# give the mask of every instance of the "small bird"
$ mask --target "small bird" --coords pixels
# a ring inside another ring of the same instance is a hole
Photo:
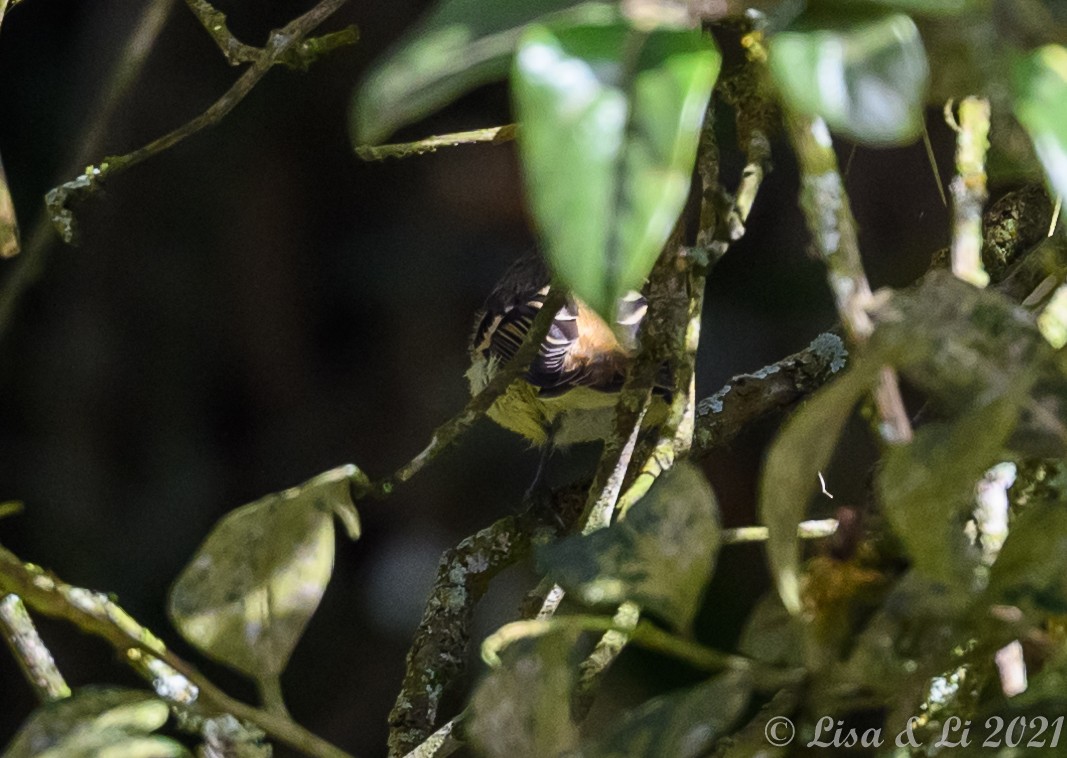
[[[492,406],[487,414],[500,425],[525,437],[538,447],[551,443],[555,447],[604,439],[611,434],[615,402],[636,351],[638,328],[647,311],[647,299],[637,292],[630,292],[619,301],[614,329],[582,301],[572,296],[555,316],[546,337],[522,381],[515,382]],[[518,259],[505,273],[477,315],[470,346],[471,366],[467,373],[472,395],[481,391],[518,350],[549,293],[551,277],[539,255],[531,254]]]

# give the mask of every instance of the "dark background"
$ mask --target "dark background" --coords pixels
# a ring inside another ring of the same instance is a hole
[[[315,64],[306,74],[277,68],[219,125],[120,175],[78,209],[83,241],[77,249],[53,244],[41,279],[23,298],[0,343],[0,500],[23,500],[26,513],[0,522],[0,543],[73,583],[114,593],[128,610],[238,697],[254,697],[244,680],[204,661],[180,641],[164,616],[166,590],[216,520],[228,510],[348,461],[381,476],[412,456],[466,399],[466,347],[473,313],[510,260],[534,245],[513,145],[464,147],[400,161],[367,165],[354,156],[347,134],[347,108],[360,74],[430,5],[423,1],[350,3],[319,31],[358,24],[362,41]],[[384,756],[386,717],[400,682],[406,649],[441,550],[516,508],[537,461],[524,443],[487,423],[387,501],[361,503],[365,537],[357,544],[339,541],[335,577],[284,678],[288,704],[299,722],[359,756]],[[70,158],[142,4],[126,0],[27,0],[8,14],[0,34],[0,148],[25,235]],[[834,321],[820,265],[808,257],[791,157],[777,142],[774,169],[757,199],[748,234],[715,269],[709,284],[697,390],[706,396],[736,373],[751,371],[795,351]],[[847,179],[873,285],[901,285],[913,279],[948,238],[946,215],[921,144],[895,150],[856,150]],[[210,105],[237,77],[183,3],[177,3],[137,83],[110,123],[101,155],[127,152],[183,123]],[[743,615],[767,583],[760,549],[731,548],[724,554],[701,621],[704,639],[728,645]],[[775,422],[762,424],[708,463],[729,526],[752,523],[756,473]],[[135,682],[105,646],[61,624],[43,621],[41,627],[70,683]],[[510,122],[506,87],[485,87],[395,137],[404,139]],[[239,38],[260,45],[269,31],[311,7],[311,1],[219,1]],[[35,703],[9,655],[0,649],[0,744],[5,744]],[[516,570],[502,580],[478,615],[482,632],[511,616],[531,576]],[[726,111],[721,115],[724,177],[732,187],[741,166]],[[952,135],[934,114],[929,124],[943,175],[950,176]],[[578,471],[588,458],[576,450],[554,463],[557,479]],[[862,483],[831,480],[839,505],[855,498]],[[0,263],[0,284],[8,285],[16,260]],[[862,434],[850,435],[845,452],[866,450]],[[622,667],[639,682],[641,655]]]

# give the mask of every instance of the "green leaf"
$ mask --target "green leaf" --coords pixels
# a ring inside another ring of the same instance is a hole
[[[576,661],[571,660],[577,636],[572,632],[554,631],[542,636],[520,640],[509,646],[502,655],[502,664],[488,671],[472,695],[470,706],[472,712],[468,733],[479,754],[491,758],[540,758],[560,755],[577,744],[577,730],[571,718],[571,700],[577,677]]]
[[[664,755],[673,758],[695,758],[706,755],[715,742],[729,730],[746,709],[751,695],[751,682],[745,672],[728,672],[693,687],[652,699],[618,719],[606,733],[591,741],[581,752],[582,758],[659,758]]]
[[[574,0],[498,0],[488,3],[481,0],[444,0],[387,55],[371,71],[353,99],[351,117],[353,140],[356,144],[380,142],[397,129],[436,110],[470,89],[505,76],[520,36],[527,25],[539,20],[608,21],[617,15],[612,3]]]
[[[759,519],[769,530],[767,551],[771,572],[785,607],[793,614],[800,612],[799,579],[800,546],[796,528],[804,518],[818,481],[818,475],[829,463],[845,424],[859,400],[874,385],[879,367],[877,360],[861,359],[836,380],[818,391],[788,420],[770,448],[761,478],[758,503]]]
[[[990,579],[986,591],[988,604],[1010,604],[1027,611],[1038,611],[1042,613],[1067,614],[1067,504],[1060,502],[1035,505],[1025,509],[1013,523],[1009,534],[990,572]]]
[[[97,758],[101,756],[121,756],[125,758],[169,758],[190,755],[178,742],[151,733],[163,725],[169,717],[169,705],[150,693],[116,688],[87,688],[76,693],[72,697],[39,707],[24,724],[3,753],[3,758]]]
[[[623,25],[587,26],[556,28],[532,27],[522,36],[512,76],[515,110],[521,125],[518,137],[528,195],[554,271],[567,287],[611,322],[617,299],[630,289],[640,289],[672,229],[687,197],[702,120],[722,59],[712,40],[692,30],[662,30],[644,33]]]
[[[853,13],[850,18],[840,16],[803,16],[795,26],[772,37],[769,44],[769,63],[771,72],[785,102],[797,111],[822,117],[830,128],[860,142],[879,145],[908,143],[921,135],[923,123],[922,109],[929,73],[926,56],[918,29],[908,16],[894,13]]]
[[[323,474],[298,487],[276,493],[233,511],[218,523],[174,585],[169,598],[169,614],[182,635],[205,654],[262,682],[278,676],[282,671],[321,598],[332,571],[334,552],[333,512],[355,513],[348,484],[355,467],[347,466]]]
[[[1016,116],[1030,135],[1036,152],[1055,191],[1061,195],[1067,195],[1067,48],[1054,44],[1042,47],[1019,59],[1013,66],[1014,108]]]
[[[645,610],[658,615],[678,629],[688,629],[699,607],[699,601],[711,576],[721,539],[718,508],[713,492],[700,470],[690,463],[682,462],[660,476],[645,497],[632,507],[626,519],[588,535],[575,535],[543,548],[538,555],[543,570],[570,593],[588,605],[617,604],[630,599]]]
[[[969,411],[951,422],[929,423],[919,429],[911,443],[888,448],[878,478],[878,485],[887,519],[904,544],[916,572],[948,584],[968,584],[978,558],[977,552],[964,540],[963,525],[974,504],[975,486],[985,471],[1001,458],[1018,416],[1018,403],[1009,395]]]
[[[790,666],[800,666],[803,662],[804,636],[799,621],[787,611],[777,593],[772,591],[760,600],[745,622],[738,644],[738,651],[748,657],[775,665]]]

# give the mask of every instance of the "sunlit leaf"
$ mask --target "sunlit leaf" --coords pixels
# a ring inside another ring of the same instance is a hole
[[[822,117],[832,129],[860,142],[876,144],[897,144],[909,142],[922,134],[922,109],[929,72],[926,56],[918,29],[908,16],[894,13],[854,13],[847,15],[804,16],[791,28],[773,36],[770,41],[770,70],[785,101],[797,111]]]
[[[577,661],[572,660],[576,636],[568,632],[553,632],[536,638],[520,640],[509,646],[502,655],[502,664],[487,672],[472,695],[470,707],[472,713],[467,731],[472,741],[486,758],[541,758],[559,755],[576,746],[578,734],[571,716],[571,699],[577,676]]]
[[[585,536],[576,535],[547,546],[539,554],[539,561],[551,578],[588,605],[617,604],[625,600],[635,601],[645,610],[660,616],[676,628],[688,630],[713,569],[721,539],[718,508],[714,495],[702,473],[694,465],[682,462],[661,475],[644,498],[631,508],[626,519],[609,527]]]
[[[1007,396],[969,412],[950,422],[929,423],[918,430],[912,442],[888,449],[877,479],[887,518],[903,542],[916,571],[949,584],[966,583],[979,558],[964,536],[962,526],[974,503],[975,486],[986,470],[1000,459],[1019,415],[1015,398]]]
[[[618,718],[606,732],[582,748],[583,758],[689,758],[707,755],[709,750],[720,737],[726,734],[743,713],[750,699],[751,685],[748,675],[742,672],[728,672],[696,686],[655,698]]]
[[[519,141],[527,190],[552,268],[568,287],[610,321],[617,299],[628,290],[640,288],[673,227],[687,197],[701,123],[722,58],[710,38],[690,30],[663,30],[644,33],[624,25],[588,26],[532,27],[522,37],[512,76],[516,114],[522,126]]]
[[[354,467],[343,467],[323,474],[300,486],[269,496],[231,512],[218,523],[174,585],[169,598],[169,613],[182,635],[205,654],[260,680],[277,676],[284,670],[290,655],[318,605],[331,574],[334,555],[333,515],[336,510],[354,511],[348,486]]]
[[[414,28],[373,68],[353,100],[351,119],[354,141],[358,144],[379,142],[400,127],[434,111],[470,89],[505,76],[520,36],[527,25],[538,20],[607,21],[617,16],[612,3],[574,0],[497,0],[487,3],[480,0],[443,0],[424,21]]]
[[[1029,134],[1051,184],[1060,195],[1067,195],[1067,48],[1055,44],[1042,47],[1019,59],[1013,68],[1015,114]]]
[[[169,706],[151,693],[113,688],[89,688],[77,692],[72,697],[39,707],[29,718],[3,753],[3,758],[97,758],[101,756],[121,756],[125,758],[168,758],[190,755],[178,742],[151,733],[163,725],[169,717]]]
[[[760,520],[769,530],[767,550],[771,571],[785,607],[793,614],[800,611],[799,578],[800,547],[796,527],[805,518],[810,500],[818,485],[818,475],[830,461],[844,426],[860,398],[873,386],[879,367],[874,360],[858,360],[839,378],[816,393],[787,422],[770,448],[761,477],[758,506]]]

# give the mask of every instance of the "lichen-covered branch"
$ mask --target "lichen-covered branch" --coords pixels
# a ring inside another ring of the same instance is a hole
[[[441,699],[449,685],[465,671],[474,608],[485,592],[491,579],[501,571],[526,557],[537,535],[557,536],[570,530],[577,520],[583,501],[580,489],[569,489],[556,492],[549,502],[536,502],[520,514],[506,517],[462,541],[442,555],[436,578],[406,660],[405,676],[398,697],[389,717],[389,756],[402,756],[429,738],[436,723]]]
[[[44,642],[41,638],[21,598],[15,594],[8,594],[0,599],[0,631],[11,650],[26,678],[33,688],[41,702],[50,702],[70,697],[71,691]]]
[[[838,167],[829,130],[821,119],[788,112],[785,121],[799,163],[801,175],[800,203],[805,215],[815,250],[826,266],[828,280],[842,325],[850,343],[862,345],[873,333],[873,325],[866,309],[870,302],[871,290],[862,264],[855,224]],[[874,400],[878,415],[878,434],[887,443],[909,442],[912,435],[911,425],[901,397],[897,377],[892,369],[886,367],[874,392]]]
[[[71,203],[82,199],[96,190],[102,181],[168,149],[200,131],[217,123],[242,101],[273,66],[286,61],[292,61],[295,54],[300,54],[307,35],[341,7],[347,0],[322,0],[317,5],[282,28],[271,33],[267,44],[228,91],[200,115],[167,134],[134,151],[123,155],[106,157],[98,166],[91,166],[79,176],[50,190],[46,195],[46,202],[56,228],[63,240],[69,243],[75,238],[74,219],[69,207]],[[356,42],[354,30],[348,33],[345,44]]]
[[[0,547],[0,594],[16,594],[31,608],[38,613],[70,622],[84,632],[100,637],[139,673],[147,676],[160,696],[184,706],[195,700],[202,705],[256,725],[271,737],[307,755],[319,758],[353,758],[348,754],[309,732],[292,720],[249,705],[232,698],[207,679],[192,666],[172,653],[158,637],[138,623],[107,595],[71,585],[39,567],[24,563],[8,550]]]
[[[433,136],[412,142],[381,145],[360,145],[355,148],[356,156],[365,161],[381,161],[391,158],[401,158],[435,152],[440,148],[479,143],[501,144],[515,139],[518,131],[518,123],[500,126]]]
[[[989,145],[990,111],[989,100],[969,96],[960,103],[957,133],[957,149],[956,156],[957,174],[950,186],[953,202],[954,229],[951,250],[951,267],[954,275],[980,288],[989,283],[989,276],[983,267],[981,254],[982,234],[982,211],[988,196],[986,185],[985,158]]]
[[[773,412],[785,410],[812,393],[845,368],[849,355],[841,338],[831,333],[823,333],[816,337],[807,348],[751,373],[735,376],[718,391],[697,403],[693,455],[699,458],[728,443],[757,420]]]

